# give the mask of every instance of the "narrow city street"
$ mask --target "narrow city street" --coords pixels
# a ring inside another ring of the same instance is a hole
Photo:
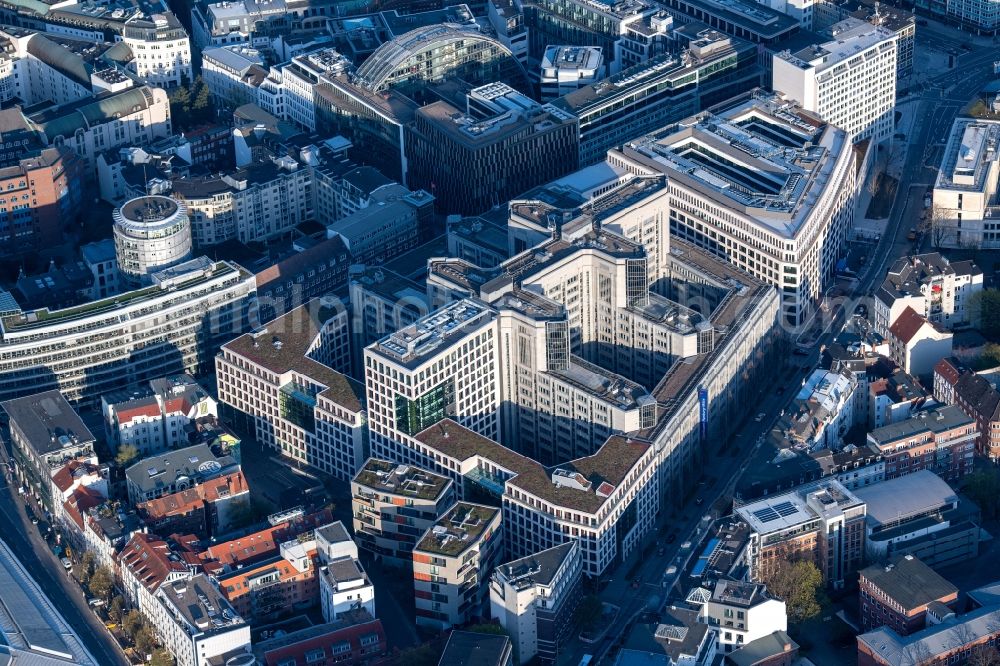
[[[22,504],[5,477],[0,476],[0,531],[3,535],[3,540],[30,573],[55,607],[77,632],[85,645],[101,664],[110,666],[129,664],[101,621],[88,606],[82,589],[71,579],[39,533],[38,528],[28,520]]]

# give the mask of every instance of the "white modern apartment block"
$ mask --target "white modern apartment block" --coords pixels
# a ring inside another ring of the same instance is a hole
[[[572,631],[573,615],[580,598],[581,565],[579,546],[575,540],[498,566],[494,571],[490,581],[491,616],[498,620],[511,638],[516,663],[522,664],[531,661],[536,655],[543,660],[555,662],[559,650]]]
[[[70,401],[97,400],[104,393],[173,373],[188,372],[195,374],[211,369],[213,355],[221,343],[248,328],[251,299],[256,289],[255,277],[238,266],[225,261],[213,262],[203,257],[153,274],[151,286],[75,307],[56,310],[43,309],[4,316],[0,322],[0,398],[6,399],[57,387]]]
[[[264,61],[259,51],[245,44],[215,46],[207,48],[202,52],[202,78],[212,95],[222,107],[230,107],[255,102],[257,97],[257,88],[267,73],[264,67]]]
[[[896,261],[887,272],[886,278],[872,300],[875,330],[885,338],[888,334],[888,330],[908,306],[931,322],[950,329],[969,322],[968,300],[976,293],[983,289],[983,270],[970,260],[951,262],[939,253],[907,256]]]
[[[855,156],[849,134],[793,104],[761,92],[731,101],[726,107],[683,120],[655,137],[644,137],[608,154],[610,164],[637,174],[665,173],[668,182],[671,237],[689,241],[780,290],[783,320],[792,327],[804,324],[824,288],[831,282],[853,219],[855,191]]]
[[[336,521],[318,528],[314,532],[314,539],[319,560],[320,600],[324,619],[328,622],[336,622],[344,614],[359,609],[365,609],[371,617],[375,617],[374,588],[358,558],[358,548],[340,521]]]
[[[758,639],[768,636],[774,632],[787,630],[786,603],[769,595],[765,586],[761,584],[727,580],[720,580],[715,583],[710,595],[700,608],[699,620],[707,624],[716,635],[717,652],[726,654]]]
[[[871,139],[873,143],[881,143],[893,137],[896,88],[898,35],[887,28],[876,26],[860,19],[850,18],[831,27],[833,37],[831,41],[813,45],[794,53],[784,51],[773,55],[773,89],[787,99],[793,100],[826,121],[846,131],[852,140]]]
[[[209,666],[220,663],[253,664],[253,661],[236,660],[236,654],[243,653],[250,659],[251,640],[250,625],[238,615],[226,599],[204,574],[200,574],[189,579],[165,583],[156,591],[156,602],[152,615],[146,616],[165,648],[174,656],[177,666]]]
[[[219,400],[240,413],[235,418],[263,444],[295,460],[312,466],[343,480],[351,480],[368,457],[362,386],[339,371],[350,368],[350,355],[347,310],[326,307],[318,300],[313,300],[281,316],[253,332],[241,336],[225,344],[216,358],[216,372]]]
[[[193,82],[193,76],[190,41],[187,33],[175,15],[169,12],[151,14],[148,18],[135,18],[125,23],[122,34],[122,40],[131,52],[131,57],[126,66],[139,80],[149,85],[165,88],[171,88]]]
[[[280,113],[276,114],[285,119],[293,122],[311,132],[316,131],[316,109],[314,93],[314,87],[322,76],[335,77],[352,65],[349,60],[331,47],[294,57],[290,62],[281,66],[281,76],[273,80],[280,80],[282,90],[281,94],[284,103]]]
[[[542,57],[540,81],[541,97],[542,101],[550,101],[587,85],[592,85],[606,77],[602,50],[598,47],[566,46],[549,46]]]
[[[939,247],[990,249],[1000,247],[1000,198],[997,193],[1000,182],[1000,121],[957,118],[953,124],[934,186],[931,219],[933,240]]]

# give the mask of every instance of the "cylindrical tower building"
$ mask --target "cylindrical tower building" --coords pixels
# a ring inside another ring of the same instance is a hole
[[[190,223],[184,204],[166,196],[154,195],[133,198],[114,211],[114,236],[117,262],[123,286],[129,290],[151,283],[150,274],[192,259],[192,244]]]

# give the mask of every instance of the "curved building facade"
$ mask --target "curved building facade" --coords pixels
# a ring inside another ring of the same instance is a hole
[[[192,244],[190,223],[185,205],[170,197],[154,195],[138,197],[130,200],[113,212],[115,249],[120,275],[125,285],[132,287],[150,283],[153,272],[174,266],[192,258]]]
[[[510,50],[499,41],[459,25],[446,23],[413,30],[383,44],[357,69],[355,83],[374,91],[380,91],[391,87],[412,91],[427,83],[450,77],[457,77],[475,86],[500,81],[522,91],[528,91],[528,80],[523,67]]]

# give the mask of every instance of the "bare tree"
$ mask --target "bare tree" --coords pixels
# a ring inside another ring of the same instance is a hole
[[[933,247],[939,250],[944,241],[946,236],[953,228],[950,218],[940,206],[934,205],[931,210],[929,222]]]
[[[986,644],[981,644],[974,647],[971,651],[969,658],[967,662],[968,666],[1000,666],[1000,653],[996,648]]]

